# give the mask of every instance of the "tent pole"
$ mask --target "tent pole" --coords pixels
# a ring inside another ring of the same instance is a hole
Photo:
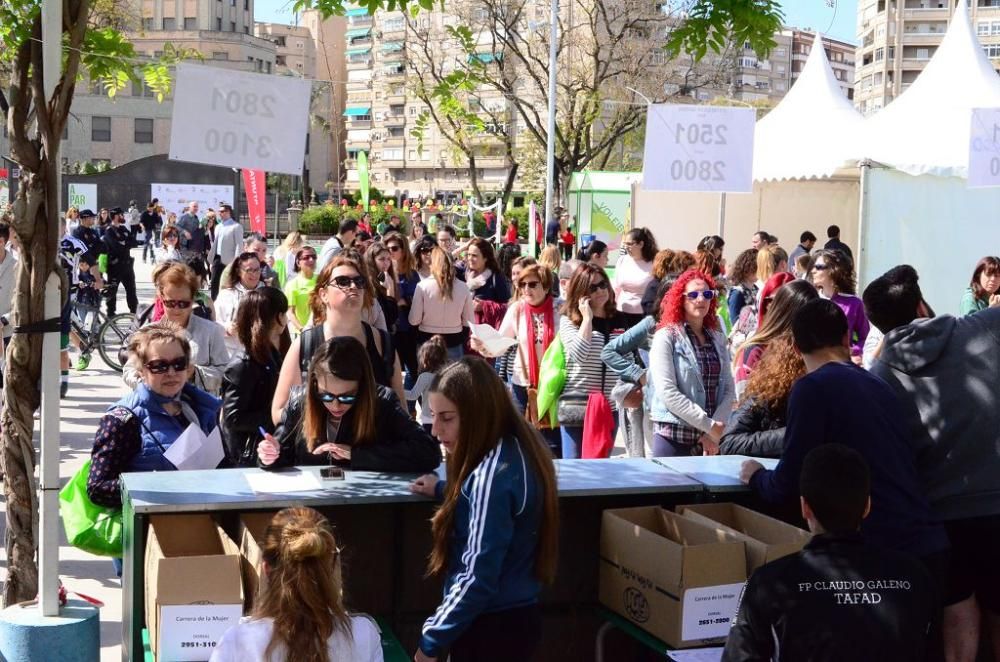
[[[869,281],[868,266],[867,233],[869,181],[869,175],[871,167],[871,161],[866,159],[859,162],[860,180],[858,222],[858,237],[856,267],[857,279],[860,292],[864,287]]]
[[[717,233],[719,237],[724,237],[725,223],[726,211],[727,193],[723,191],[720,195],[718,218],[718,228]]]

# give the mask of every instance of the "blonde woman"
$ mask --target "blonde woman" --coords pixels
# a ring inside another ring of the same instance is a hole
[[[353,662],[382,662],[383,655],[378,628],[368,616],[349,615],[343,603],[343,585],[338,544],[332,526],[324,516],[310,508],[285,508],[275,515],[266,530],[263,542],[263,571],[267,580],[255,598],[253,612],[224,634],[212,653],[210,662],[261,662],[278,659],[305,662],[328,662],[335,659]]]
[[[461,358],[468,333],[467,325],[475,320],[474,302],[471,291],[465,283],[455,278],[455,270],[450,256],[441,248],[435,246],[430,253],[430,276],[419,283],[415,291],[409,315],[409,323],[418,329],[418,342],[421,343],[434,335],[442,335],[448,348],[449,359],[454,360]]]
[[[546,268],[552,275],[551,293],[553,297],[558,297],[559,293],[558,273],[562,262],[558,247],[554,245],[550,245],[543,249],[539,255],[538,264]]]
[[[297,251],[305,246],[305,237],[297,231],[293,231],[287,235],[281,244],[274,252],[274,266],[281,288],[287,282],[297,275],[297,267],[295,258]]]

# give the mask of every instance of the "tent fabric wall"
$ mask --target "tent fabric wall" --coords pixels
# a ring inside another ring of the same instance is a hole
[[[860,185],[857,169],[847,169],[833,177],[821,179],[755,182],[753,194],[727,194],[723,237],[726,241],[725,258],[731,263],[740,252],[750,247],[751,234],[762,229],[778,237],[780,245],[788,251],[795,247],[802,232],[810,229],[819,239],[820,246],[825,240],[827,225],[838,224],[841,228],[841,239],[857,251],[859,197]],[[645,191],[637,187],[634,226],[651,228],[659,247],[692,251],[704,236],[718,233],[720,194]]]
[[[911,264],[921,276],[920,286],[926,300],[937,313],[957,314],[962,294],[969,283],[975,264],[982,256],[1000,254],[1000,225],[993,220],[1000,205],[1000,188],[968,189],[964,178],[926,175],[914,176],[890,169],[872,167],[868,175],[858,292],[869,282],[898,264]]]

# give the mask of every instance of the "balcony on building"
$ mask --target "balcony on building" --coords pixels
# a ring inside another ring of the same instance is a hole
[[[345,121],[348,129],[371,129],[371,105],[359,105],[357,106],[347,106],[344,112]]]
[[[913,22],[907,21],[902,34],[902,43],[905,45],[936,45],[940,43],[947,29],[947,21],[919,22]]]
[[[406,100],[406,92],[404,87],[400,86],[386,91],[386,102],[390,104],[405,104]]]
[[[949,0],[904,0],[903,10],[903,18],[909,20],[913,19],[930,20],[939,19],[948,20],[950,15],[949,4]]]
[[[387,127],[403,127],[406,123],[406,116],[402,113],[388,113],[384,116],[383,125]]]
[[[348,25],[350,29],[365,27],[371,27],[373,22],[372,17],[365,8],[350,8],[344,13],[348,20]]]
[[[371,46],[371,37],[372,29],[370,25],[366,27],[353,28],[345,32],[345,39],[348,49],[357,48],[365,46]]]
[[[380,49],[382,60],[386,62],[393,62],[402,60],[404,56],[405,46],[404,41],[392,41],[388,42],[383,42]]]
[[[370,46],[349,48],[345,51],[347,70],[367,68],[371,68],[372,59]]]

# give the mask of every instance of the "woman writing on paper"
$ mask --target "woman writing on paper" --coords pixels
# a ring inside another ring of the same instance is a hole
[[[135,390],[110,407],[100,422],[92,452],[92,460],[87,487],[88,496],[96,504],[109,507],[121,507],[119,483],[120,475],[125,472],[162,471],[175,470],[175,466],[163,455],[190,426],[198,427],[207,437],[216,429],[222,401],[188,382],[194,369],[191,359],[191,345],[184,331],[172,323],[162,321],[139,329],[129,341],[129,359],[137,366],[141,381]]]
[[[275,435],[266,435],[257,448],[258,464],[265,470],[291,466],[335,464],[357,470],[396,472],[430,472],[440,464],[441,456],[438,446],[427,432],[404,411],[392,390],[376,384],[368,354],[357,338],[337,335],[322,345],[314,355],[305,382],[305,388],[294,395],[286,407]]]

